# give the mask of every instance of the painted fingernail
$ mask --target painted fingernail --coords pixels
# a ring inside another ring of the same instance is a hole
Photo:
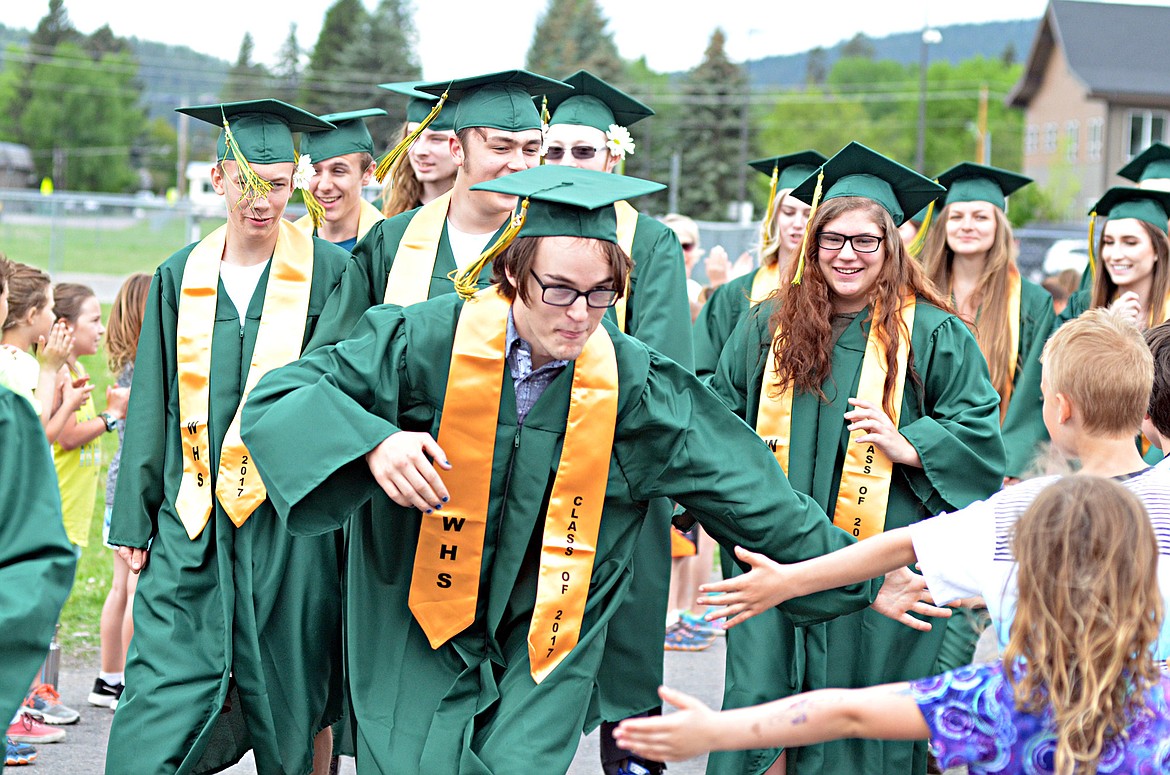
[[[434,506],[435,510],[439,510],[442,508],[442,504],[441,503]]]
[[[443,497],[442,500],[443,503],[449,502],[449,497]]]
[[[431,509],[427,509],[425,513],[428,514],[432,514],[433,512],[433,510]]]

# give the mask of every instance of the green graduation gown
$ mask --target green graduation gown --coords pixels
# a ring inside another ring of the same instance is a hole
[[[1005,475],[1017,478],[1027,478],[1034,473],[1032,467],[1041,446],[1049,437],[1042,416],[1042,399],[1040,384],[1042,366],[1040,360],[1044,345],[1051,333],[1056,321],[1051,296],[1042,286],[1022,278],[1020,327],[1017,363],[1009,405],[1001,429],[1006,455]]]
[[[126,688],[111,728],[106,772],[215,772],[252,750],[260,773],[309,773],[314,735],[340,714],[340,539],[335,534],[293,539],[278,521],[269,501],[264,501],[238,530],[217,502],[207,526],[194,541],[189,538],[174,508],[182,473],[177,386],[176,329],[182,275],[192,244],[162,263],[153,278],[137,353],[135,379],[111,523],[110,544],[150,549],[149,561],[141,576],[134,606],[135,634],[127,659]],[[258,330],[271,264],[259,280],[242,328],[237,311],[220,282],[212,339],[208,432],[211,459],[218,462],[221,441],[239,404]],[[316,237],[305,341],[312,331],[326,298],[338,281],[349,253]],[[303,433],[286,451],[293,456],[310,455]],[[230,697],[230,712],[221,712]]]
[[[751,307],[749,299],[756,271],[743,276],[733,279],[711,292],[695,320],[693,327],[693,337],[695,356],[695,373],[701,378],[707,378],[715,372],[720,355],[736,326]]]
[[[620,386],[616,432],[596,556],[579,643],[539,685],[531,679],[526,640],[534,602],[543,519],[563,441],[573,368],[569,367],[548,386],[520,426],[510,374],[504,369],[476,617],[470,626],[437,649],[431,648],[407,604],[420,520],[417,510],[396,506],[376,487],[363,456],[398,429],[439,434],[454,331],[463,301],[451,294],[403,309],[389,304],[370,310],[347,341],[319,350],[262,378],[243,412],[243,438],[253,452],[276,509],[295,534],[328,532],[349,519],[346,634],[347,680],[357,731],[357,759],[360,772],[471,774],[566,771],[573,757],[605,648],[609,621],[629,590],[632,557],[640,532],[662,526],[645,520],[647,500],[669,496],[690,507],[714,536],[787,560],[816,555],[853,540],[840,531],[828,530],[820,508],[791,490],[765,445],[686,370],[612,327]],[[792,601],[785,608],[801,620],[819,620],[866,606],[874,582]],[[310,463],[289,457],[304,432],[304,417],[313,417],[314,457]],[[372,510],[357,507],[370,497],[382,505]]]
[[[658,526],[642,530],[632,564],[634,571],[629,593],[613,618],[598,680],[597,707],[590,712],[589,727],[600,721],[617,721],[660,706],[657,689],[663,682],[663,643],[671,573],[670,522],[673,506],[669,500],[659,498],[649,504],[647,522]],[[674,231],[656,219],[639,213],[631,251],[632,264],[625,332],[691,371],[694,366],[685,267],[681,246]],[[606,317],[617,322],[612,309]]]
[[[1005,458],[998,421],[998,401],[977,343],[962,321],[919,299],[912,332],[913,363],[921,382],[907,379],[899,428],[919,453],[924,469],[894,465],[885,529],[897,528],[987,497],[1000,488]],[[927,676],[934,664],[946,620],[933,620],[932,632],[920,633],[868,609],[822,624],[798,627],[775,611],[766,612],[729,631],[724,708],[736,708],[757,704],[804,691],[828,687],[860,687]],[[848,325],[834,347],[831,377],[822,385],[829,404],[809,392],[794,395],[789,478],[795,490],[811,495],[830,515],[834,509],[849,434],[843,416],[849,410],[848,399],[855,396],[868,333],[867,309]],[[768,301],[756,306],[739,325],[725,349],[710,388],[754,428],[764,370],[774,335],[768,320],[776,302]],[[854,773],[902,775],[925,772],[926,744],[920,743],[848,740],[791,750],[788,763],[789,773]],[[712,753],[707,773],[763,773],[781,751],[777,749]]]
[[[43,428],[29,401],[0,385],[0,535],[0,624],[5,634],[1,651],[3,668],[0,672],[0,715],[8,721],[27,695],[31,681],[45,658],[61,610],[73,583],[76,557],[64,529],[55,469]]]

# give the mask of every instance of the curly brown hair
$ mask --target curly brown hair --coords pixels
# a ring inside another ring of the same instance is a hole
[[[1129,722],[1145,710],[1144,695],[1161,677],[1150,650],[1158,639],[1164,608],[1157,580],[1158,547],[1148,514],[1136,496],[1122,486],[1105,478],[1077,475],[1062,479],[1044,489],[1016,523],[1011,544],[1018,564],[1019,600],[1003,660],[1018,710],[1038,715],[1050,707],[1056,730],[1055,772],[1065,775],[1074,771],[1094,773],[1106,741],[1124,735]]]
[[[806,262],[801,283],[792,284],[798,262],[790,260],[784,274],[786,279],[775,293],[778,304],[770,319],[770,326],[775,332],[773,350],[779,382],[778,393],[792,385],[795,391],[812,392],[827,400],[821,386],[831,373],[832,347],[831,319],[834,313],[831,290],[819,264],[819,254],[814,236],[829,222],[848,212],[859,210],[871,217],[882,236],[885,255],[881,271],[872,292],[870,318],[876,313],[877,336],[886,349],[887,366],[882,405],[887,415],[893,415],[892,397],[898,377],[897,354],[900,339],[911,335],[900,315],[901,300],[909,293],[921,297],[931,304],[950,312],[951,306],[939,293],[904,247],[889,213],[875,201],[861,197],[841,197],[824,202],[813,215],[807,227],[809,236]],[[914,365],[914,355],[911,349],[908,375],[915,384],[919,382]]]

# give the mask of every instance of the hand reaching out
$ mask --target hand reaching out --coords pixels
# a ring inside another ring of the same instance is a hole
[[[934,605],[926,586],[924,577],[904,567],[886,574],[884,582],[871,608],[893,620],[920,631],[929,631],[932,624],[920,620],[910,615],[911,612],[938,618],[947,618],[951,616],[951,609]]]
[[[697,600],[700,605],[723,606],[705,616],[709,620],[728,617],[724,625],[726,630],[784,602],[792,597],[786,590],[790,586],[785,576],[785,566],[763,555],[737,546],[735,552],[737,558],[752,568],[746,573],[716,582],[701,585],[699,589],[703,595]]]
[[[623,720],[614,731],[614,737],[621,747],[631,751],[639,756],[656,761],[678,761],[685,760],[712,750],[713,744],[711,737],[716,721],[716,713],[696,698],[680,691],[663,686],[659,690],[659,695],[663,701],[676,707],[677,711],[663,715]]]

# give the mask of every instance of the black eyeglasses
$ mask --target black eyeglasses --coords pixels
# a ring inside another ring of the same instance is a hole
[[[595,154],[604,148],[584,145],[574,145],[569,149],[574,159],[585,160],[594,158]],[[567,149],[561,146],[551,146],[546,149],[545,155],[547,159],[556,161],[564,158]]]
[[[877,251],[882,242],[883,237],[865,234],[847,235],[830,232],[817,232],[816,239],[818,247],[827,250],[841,250],[848,242],[856,253],[872,253]]]
[[[616,304],[618,296],[618,291],[613,289],[596,289],[588,291],[580,291],[574,288],[563,286],[545,285],[531,268],[529,272],[542,291],[542,300],[547,304],[560,307],[567,307],[573,305],[579,297],[585,297],[587,306],[591,308],[609,308]]]

